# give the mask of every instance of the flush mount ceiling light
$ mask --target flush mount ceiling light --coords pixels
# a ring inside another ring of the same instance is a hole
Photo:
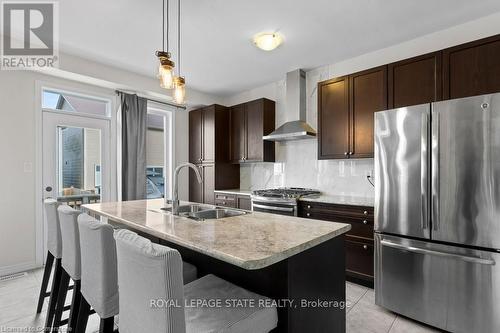
[[[256,46],[261,49],[266,51],[270,51],[276,48],[282,44],[283,40],[283,36],[277,32],[272,32],[274,33],[260,33],[254,36],[253,41]]]

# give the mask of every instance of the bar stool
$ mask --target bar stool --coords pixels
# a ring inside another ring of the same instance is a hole
[[[78,317],[75,328],[76,333],[85,333],[91,306],[100,317],[100,325],[99,332],[106,333],[113,332],[114,326],[114,318],[118,313],[119,306],[118,299],[116,248],[115,241],[113,235],[114,230],[112,226],[98,221],[86,214],[82,214],[78,216],[78,225],[80,237],[81,253],[81,295],[79,307]]]
[[[62,256],[62,244],[59,217],[57,212],[58,202],[54,199],[47,199],[43,201],[47,224],[47,247],[48,249],[44,271],[37,307],[36,313],[41,313],[44,299],[50,296],[48,308],[46,316],[45,327],[48,328],[52,326],[53,319],[55,314],[57,298],[59,289],[62,272],[61,260]],[[53,265],[54,267],[52,277],[51,292],[47,291],[47,288]],[[67,288],[72,289],[73,285]]]
[[[260,307],[261,302],[271,303],[269,299],[234,285],[213,275],[207,275],[184,286],[182,275],[182,260],[178,251],[152,242],[128,230],[119,230],[115,234],[117,252],[120,318],[120,333],[148,332],[153,333],[207,332],[250,332],[261,333],[268,332],[277,327],[277,307]],[[184,300],[201,301],[221,300],[223,307],[206,308],[184,307]],[[224,307],[225,300],[252,299],[257,307]]]
[[[60,287],[58,293],[54,318],[54,322],[52,328],[52,332],[58,331],[59,327],[67,323],[68,327],[68,332],[73,331],[75,326],[80,302],[81,294],[80,288],[81,268],[80,241],[77,219],[81,212],[72,208],[67,205],[59,205],[58,210],[62,242],[62,270],[60,282]],[[72,301],[71,301],[69,318],[66,320],[62,320],[62,314],[64,310],[66,297],[70,279],[74,280],[74,287]]]

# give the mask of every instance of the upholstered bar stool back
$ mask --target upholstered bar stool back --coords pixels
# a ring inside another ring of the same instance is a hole
[[[178,251],[152,243],[148,240],[128,230],[120,230],[115,233],[117,251],[120,318],[120,333],[154,332],[179,333],[186,331],[183,292],[183,275],[182,260]]]
[[[100,222],[86,214],[81,214],[78,218],[78,223],[80,235],[81,253],[81,292],[84,298],[101,318],[107,318],[112,317],[118,314],[118,290],[116,249],[115,240],[113,236],[114,231],[111,225]]]
[[[45,210],[47,227],[47,245],[48,251],[52,254],[54,258],[58,259],[62,257],[62,244],[59,218],[57,210],[58,206],[57,200],[53,199],[46,199],[44,202],[44,206]]]
[[[62,265],[65,270],[73,280],[80,280],[81,274],[81,265],[80,242],[77,220],[78,216],[81,212],[72,208],[67,205],[62,205],[58,208],[61,231],[62,243]]]
[[[73,331],[76,323],[81,294],[80,291],[81,265],[80,240],[77,219],[81,212],[72,208],[67,205],[59,205],[58,210],[62,243],[62,272],[55,313],[54,318],[54,322],[52,326],[52,331],[58,331],[59,327],[68,324],[67,331]],[[71,302],[69,317],[67,321],[62,319],[62,314],[65,308],[66,297],[70,279],[74,280],[74,285],[73,296]]]

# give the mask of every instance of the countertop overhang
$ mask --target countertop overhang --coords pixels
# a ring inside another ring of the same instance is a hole
[[[258,212],[215,220],[196,221],[188,218],[172,215],[166,212],[160,212],[159,209],[165,206],[163,199],[144,200],[89,204],[82,206],[89,212],[106,217],[113,221],[181,246],[249,270],[261,269],[300,253],[345,233],[351,229],[350,224],[331,222]]]

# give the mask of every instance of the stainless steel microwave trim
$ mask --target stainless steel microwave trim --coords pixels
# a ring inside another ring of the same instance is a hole
[[[252,204],[253,207],[270,210],[280,211],[287,212],[294,212],[295,208],[291,207],[282,207],[266,205],[256,204]]]
[[[408,246],[395,243],[385,240],[381,240],[380,242],[382,245],[411,252],[423,254],[427,254],[436,256],[447,257],[455,259],[459,259],[463,261],[480,264],[487,265],[495,265],[495,261],[490,259],[483,259],[483,258],[467,256],[450,253],[437,251],[433,250],[425,249],[413,246]]]

